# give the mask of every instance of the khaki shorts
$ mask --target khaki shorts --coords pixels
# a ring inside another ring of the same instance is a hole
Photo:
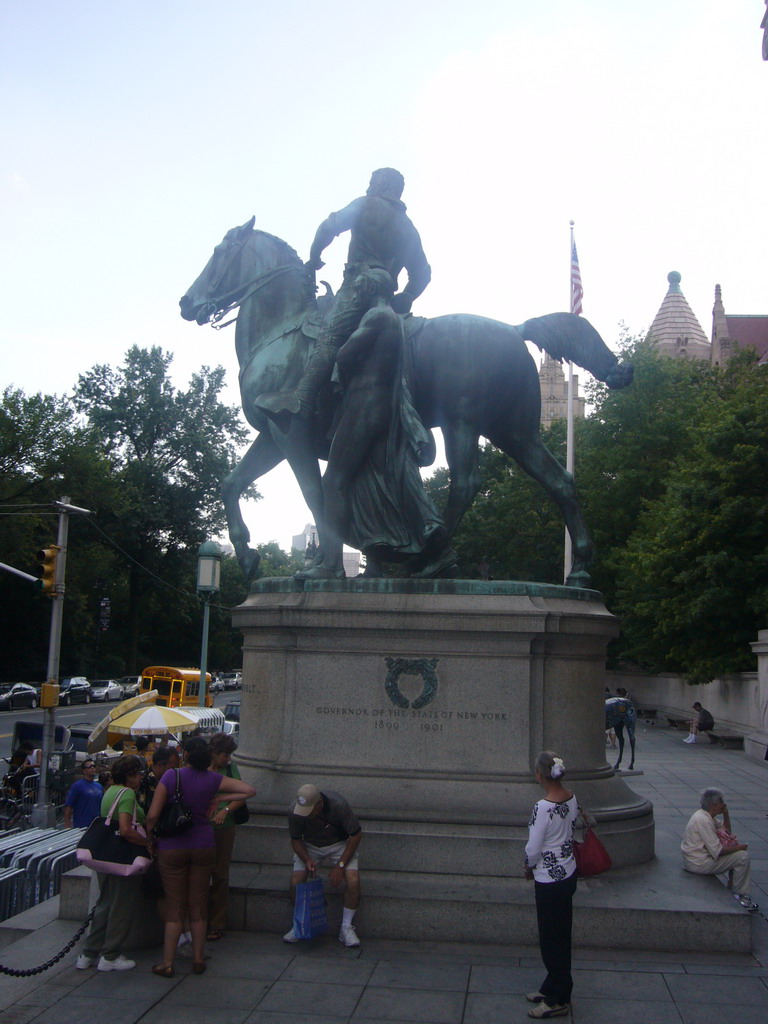
[[[318,867],[322,866],[335,867],[341,858],[346,847],[346,842],[342,842],[324,847],[317,847],[310,844],[305,844],[308,854],[316,863]],[[293,871],[306,871],[306,865],[303,860],[294,853],[293,866]],[[356,850],[351,859],[345,865],[345,869],[358,871],[358,855]]]

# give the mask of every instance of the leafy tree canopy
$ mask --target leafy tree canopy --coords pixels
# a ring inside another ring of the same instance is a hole
[[[481,564],[487,562],[492,577],[499,579],[533,580],[561,584],[563,579],[564,528],[562,518],[542,487],[520,469],[514,461],[487,442],[481,449],[479,465],[482,483],[475,501],[464,517],[454,538],[454,545],[460,557],[458,574],[465,578],[478,578]],[[447,469],[439,468],[426,482],[426,488],[438,508],[444,508],[448,497],[449,477]],[[565,461],[565,423],[558,423],[544,433],[544,441],[553,453]]]
[[[226,519],[219,495],[220,481],[230,471],[247,436],[238,408],[222,404],[223,369],[203,367],[183,389],[175,386],[169,376],[171,356],[157,348],[132,347],[120,367],[97,366],[79,378],[72,397],[30,396],[10,387],[4,391],[0,403],[0,560],[37,576],[34,552],[56,538],[56,512],[51,503],[63,495],[95,513],[91,517],[70,516],[61,673],[133,672],[165,652],[186,662],[199,658],[201,609],[194,588],[197,548],[203,540],[222,534]],[[51,604],[21,580],[0,572],[0,597],[8,611],[1,624],[3,646],[10,654],[1,670],[6,678],[43,678]],[[98,631],[98,608],[103,596],[112,602],[109,629]],[[237,663],[228,624],[226,661]]]
[[[720,674],[754,667],[750,645],[768,618],[768,368],[734,363],[724,371],[712,371],[714,389],[701,404],[696,429],[687,451],[678,454],[668,474],[662,494],[643,505],[637,526],[625,547],[613,553],[618,603],[626,656],[655,670],[668,669],[683,671],[692,682],[707,682]]]
[[[622,621],[622,634],[611,650],[612,659],[630,659],[650,669],[681,671],[693,681],[707,681],[717,674],[751,668],[755,663],[749,646],[768,615],[768,493],[768,367],[757,367],[753,352],[740,352],[724,367],[661,356],[647,340],[625,338],[621,355],[634,363],[635,379],[629,388],[616,391],[589,379],[586,390],[593,414],[575,424],[575,476],[586,520],[597,546],[592,582]],[[455,537],[463,575],[476,576],[484,555],[495,577],[562,582],[562,519],[542,490],[501,453],[486,444],[480,459],[482,488]],[[564,463],[564,423],[560,421],[542,435],[553,453]],[[439,508],[447,496],[448,471],[438,470],[426,484]]]

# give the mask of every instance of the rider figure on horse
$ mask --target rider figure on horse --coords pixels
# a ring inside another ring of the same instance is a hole
[[[431,278],[431,269],[422,248],[420,236],[406,213],[406,206],[400,199],[404,185],[403,175],[391,168],[382,168],[373,172],[366,195],[356,199],[342,210],[331,214],[318,228],[310,251],[309,268],[316,271],[324,266],[321,256],[325,248],[343,231],[351,231],[348,260],[334,308],[319,337],[304,374],[295,390],[262,394],[254,401],[257,406],[272,414],[286,411],[310,418],[314,410],[315,399],[321,387],[329,381],[338,350],[357,328],[369,306],[353,285],[357,277],[368,269],[382,269],[390,275],[395,291],[400,270],[407,269],[408,279],[405,289],[392,298],[392,308],[399,313],[408,313],[413,300],[423,293]]]

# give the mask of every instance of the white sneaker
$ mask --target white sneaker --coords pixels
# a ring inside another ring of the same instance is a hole
[[[96,970],[103,971],[126,971],[135,968],[136,962],[125,957],[121,954],[113,960],[107,960],[102,956],[99,960]]]
[[[688,744],[696,742],[695,737],[691,735],[690,735],[682,741],[685,743],[689,743]]]
[[[291,930],[283,936],[283,941],[287,943],[296,943],[300,941],[296,935],[293,927]]]
[[[80,954],[76,962],[76,969],[82,970],[87,969],[96,965],[98,957],[94,956],[89,956],[85,954]]]
[[[339,935],[339,941],[343,943],[346,947],[360,947],[360,941],[352,924],[346,926],[342,926]]]

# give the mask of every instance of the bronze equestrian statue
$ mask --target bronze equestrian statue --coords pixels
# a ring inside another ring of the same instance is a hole
[[[309,267],[283,240],[254,228],[255,219],[228,232],[201,273],[179,302],[183,318],[202,324],[220,321],[229,310],[239,307],[235,337],[243,411],[259,435],[222,486],[230,536],[245,577],[253,579],[259,564],[240,510],[240,497],[250,484],[287,458],[319,528],[321,543],[314,576],[338,576],[337,566],[323,566],[324,495],[318,459],[327,459],[340,399],[329,379],[329,349],[334,356],[354,332],[365,313],[365,301],[350,296],[357,276],[347,282],[347,308],[343,318],[323,317],[316,294],[314,271],[326,235],[319,230]],[[544,487],[563,515],[572,540],[573,561],[567,584],[587,588],[593,546],[579,506],[573,479],[542,443],[539,432],[540,390],[536,366],[524,343],[527,339],[555,358],[570,359],[613,388],[626,387],[632,380],[631,364],[620,364],[588,321],[572,314],[556,313],[528,320],[517,327],[471,314],[457,314],[428,319],[404,317],[405,345],[411,401],[424,427],[442,429],[450,477],[449,497],[443,515],[442,550],[415,561],[415,573],[425,576],[442,574],[455,558],[447,545],[480,486],[478,443],[482,435],[507,454]],[[416,294],[429,280],[428,264],[419,257],[408,270]],[[312,354],[321,339],[325,348],[317,375]],[[408,309],[410,296],[401,293],[402,308]],[[385,270],[393,278],[396,266]],[[388,300],[394,308],[398,294]]]

